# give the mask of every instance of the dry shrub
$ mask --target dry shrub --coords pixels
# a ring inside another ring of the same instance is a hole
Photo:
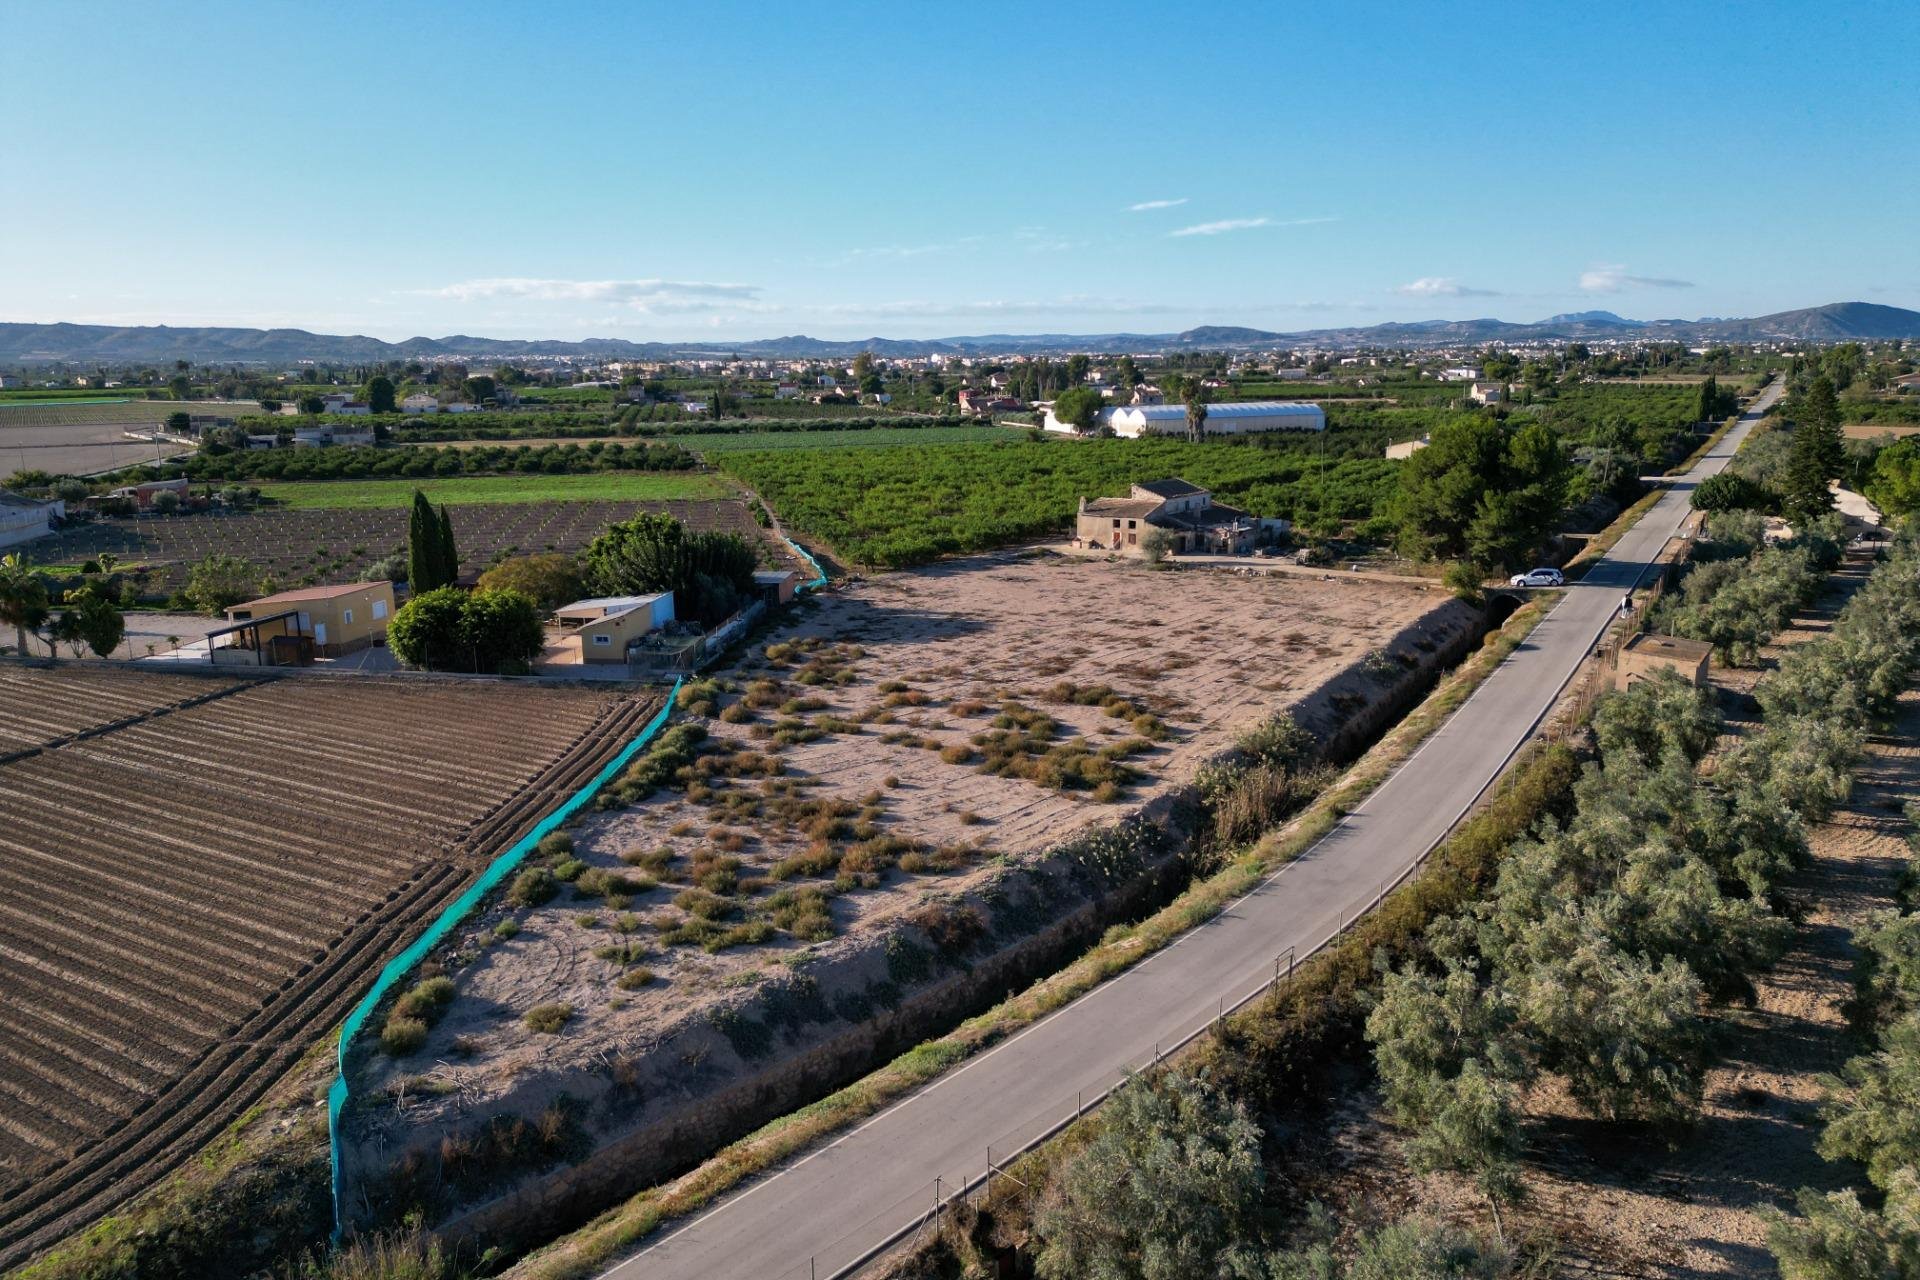
[[[549,1003],[537,1006],[527,1011],[523,1018],[524,1023],[531,1031],[542,1034],[557,1034],[572,1017],[574,1012],[571,1005],[563,1003]]]

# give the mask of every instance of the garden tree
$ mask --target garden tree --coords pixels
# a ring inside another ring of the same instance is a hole
[[[429,591],[452,584],[458,575],[458,556],[453,541],[450,519],[444,506],[437,510],[421,490],[415,489],[409,523],[408,550],[408,583],[415,593]]]
[[[496,387],[493,377],[483,375],[465,378],[462,388],[467,398],[477,404],[494,397],[496,392]]]
[[[1090,357],[1082,353],[1076,353],[1068,358],[1065,364],[1065,374],[1069,387],[1077,386],[1084,382],[1091,366]]]
[[[481,590],[515,590],[533,599],[538,607],[547,612],[587,595],[586,581],[578,561],[574,556],[560,553],[548,553],[515,557],[503,560],[480,575],[478,585]]]
[[[13,627],[15,632],[15,651],[22,658],[29,656],[26,640],[28,632],[36,632],[49,616],[50,602],[44,580],[39,573],[28,567],[18,554],[9,554],[0,559],[0,623]]]
[[[368,405],[372,414],[389,414],[396,411],[396,402],[395,386],[391,379],[380,373],[369,379],[362,388],[362,398]]]
[[[1183,389],[1182,398],[1186,411],[1186,437],[1189,442],[1199,442],[1205,437],[1208,412],[1207,405],[1209,393],[1202,380],[1195,378],[1188,378]]]
[[[281,400],[269,397],[263,397],[258,402],[263,413],[269,415],[278,414],[283,404]]]
[[[125,635],[125,622],[120,610],[107,592],[103,583],[88,582],[64,594],[63,611],[52,632],[54,640],[69,644],[75,651],[75,657],[84,648],[102,658],[110,657]]]
[[[1803,522],[1832,510],[1832,497],[1827,483],[1841,475],[1846,458],[1839,420],[1839,411],[1832,381],[1822,376],[1814,378],[1793,409],[1794,431],[1783,487],[1783,506],[1790,519]]]
[[[1123,392],[1129,392],[1141,384],[1142,379],[1132,356],[1124,354],[1115,365],[1114,382]]]
[[[1765,508],[1769,503],[1772,495],[1759,485],[1742,475],[1729,471],[1722,471],[1701,481],[1691,495],[1690,503],[1694,510],[1713,512]]]
[[[1050,1185],[1035,1223],[1042,1242],[1035,1270],[1045,1280],[1174,1280],[1261,1275],[1262,1266],[1257,1244],[1259,1207],[1265,1179],[1258,1129],[1242,1106],[1202,1080],[1175,1072],[1156,1078],[1134,1077],[1107,1101],[1095,1138],[1071,1158]]]
[[[1409,1161],[1419,1173],[1448,1170],[1468,1176],[1486,1198],[1500,1232],[1500,1205],[1518,1196],[1519,1131],[1514,1099],[1517,1087],[1526,1081],[1530,1067],[1514,1039],[1515,1013],[1497,988],[1484,987],[1473,970],[1457,962],[1439,976],[1409,970],[1387,974],[1366,1024],[1387,1106],[1395,1121],[1415,1131],[1408,1148]]]
[[[306,415],[319,415],[325,410],[325,403],[322,396],[312,393],[300,396],[297,402],[297,406],[300,413]]]
[[[168,387],[170,392],[175,400],[184,401],[189,399],[191,394],[191,383],[188,377],[183,373],[178,373],[168,380]]]
[[[1060,393],[1055,399],[1053,409],[1055,418],[1074,427],[1077,432],[1085,433],[1093,428],[1104,405],[1103,399],[1099,393],[1091,388],[1076,386]]]
[[[464,592],[449,585],[414,595],[394,616],[388,627],[388,644],[397,659],[410,666],[431,670],[505,674],[524,674],[538,655],[543,641],[537,608],[531,598],[512,590]]]
[[[165,429],[176,434],[187,434],[191,429],[191,415],[185,411],[175,411],[168,414],[164,421]]]
[[[1721,389],[1715,377],[1710,376],[1699,385],[1696,415],[1698,421],[1703,423],[1717,421],[1734,413],[1738,408],[1737,398],[1734,392]]]
[[[151,501],[151,509],[159,515],[173,515],[179,511],[181,504],[181,497],[179,493],[169,490],[164,490],[153,495]]]
[[[1920,508],[1920,439],[1909,437],[1898,441],[1878,451],[1865,491],[1866,495],[1883,514],[1909,520]]]
[[[182,596],[195,609],[208,614],[219,614],[229,607],[255,598],[262,584],[262,575],[259,567],[240,557],[223,553],[213,553],[191,567]]]
[[[1141,540],[1140,544],[1143,557],[1149,565],[1160,565],[1174,546],[1174,537],[1168,530],[1156,527],[1148,530]]]
[[[644,512],[629,521],[613,525],[591,542],[581,557],[589,589],[604,596],[674,591],[676,615],[710,625],[724,620],[750,598],[757,561],[752,547],[736,533],[715,531],[692,532],[670,515]]]
[[[1493,419],[1476,416],[1442,424],[1432,432],[1429,447],[1416,453],[1405,463],[1394,509],[1401,551],[1417,559],[1466,559],[1483,568],[1517,564],[1528,558],[1564,507],[1568,477],[1566,457],[1551,429],[1535,421],[1513,430]]]

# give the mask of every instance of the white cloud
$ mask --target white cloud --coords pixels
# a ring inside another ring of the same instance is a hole
[[[762,288],[748,284],[680,281],[660,279],[584,280],[507,277],[462,281],[439,288],[415,291],[422,295],[462,302],[516,300],[612,303],[643,314],[685,314],[721,311],[766,311],[774,308],[757,300]]]
[[[1594,267],[1582,273],[1579,280],[1579,289],[1591,293],[1617,293],[1630,288],[1685,289],[1695,287],[1693,282],[1672,278],[1642,276],[1630,274],[1624,265],[1614,264]]]
[[[1330,223],[1338,220],[1331,217],[1318,217],[1277,220],[1267,216],[1229,219],[1192,225],[1168,233],[1173,237],[1208,236],[1255,228],[1303,226]]]
[[[1393,292],[1414,297],[1487,297],[1498,296],[1497,291],[1470,287],[1451,277],[1423,277],[1397,287]]]
[[[1187,204],[1189,200],[1188,196],[1178,198],[1149,200],[1133,204],[1127,207],[1128,212],[1140,212],[1172,208]]]

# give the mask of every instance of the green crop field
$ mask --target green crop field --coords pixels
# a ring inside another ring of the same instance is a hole
[[[1308,441],[1268,439],[1190,443],[1176,438],[1029,442],[1017,433],[1004,433],[1001,443],[960,443],[932,449],[908,446],[720,453],[714,463],[752,486],[789,526],[822,539],[858,563],[892,567],[923,563],[942,554],[982,550],[1069,529],[1079,497],[1124,494],[1133,482],[1176,476],[1214,489],[1220,499],[1262,516],[1363,521],[1380,514],[1401,464],[1381,458],[1384,432],[1360,430]]]
[[[723,499],[738,496],[733,486],[720,476],[703,473],[616,472],[570,475],[488,476],[444,479],[340,481],[269,484],[260,487],[263,498],[293,510],[394,508],[409,506],[415,489],[421,489],[436,503],[467,504],[504,504],[617,499],[644,501]]]
[[[953,426],[893,427],[858,429],[758,432],[659,437],[655,443],[670,443],[700,454],[772,451],[809,450],[894,446],[938,446],[1022,439],[1024,434],[1016,429],[981,424]]]

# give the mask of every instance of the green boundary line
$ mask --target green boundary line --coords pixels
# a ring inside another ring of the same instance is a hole
[[[408,972],[518,866],[544,837],[574,814],[644,747],[668,721],[682,681],[676,678],[661,707],[641,732],[586,784],[518,841],[496,858],[467,891],[442,911],[420,936],[382,969],[370,990],[347,1016],[339,1034],[336,1061],[336,1077],[328,1091],[328,1120],[335,1243],[342,1237],[344,1226],[339,1119],[349,1095],[346,1068],[347,1048],[384,997],[402,982]]]

